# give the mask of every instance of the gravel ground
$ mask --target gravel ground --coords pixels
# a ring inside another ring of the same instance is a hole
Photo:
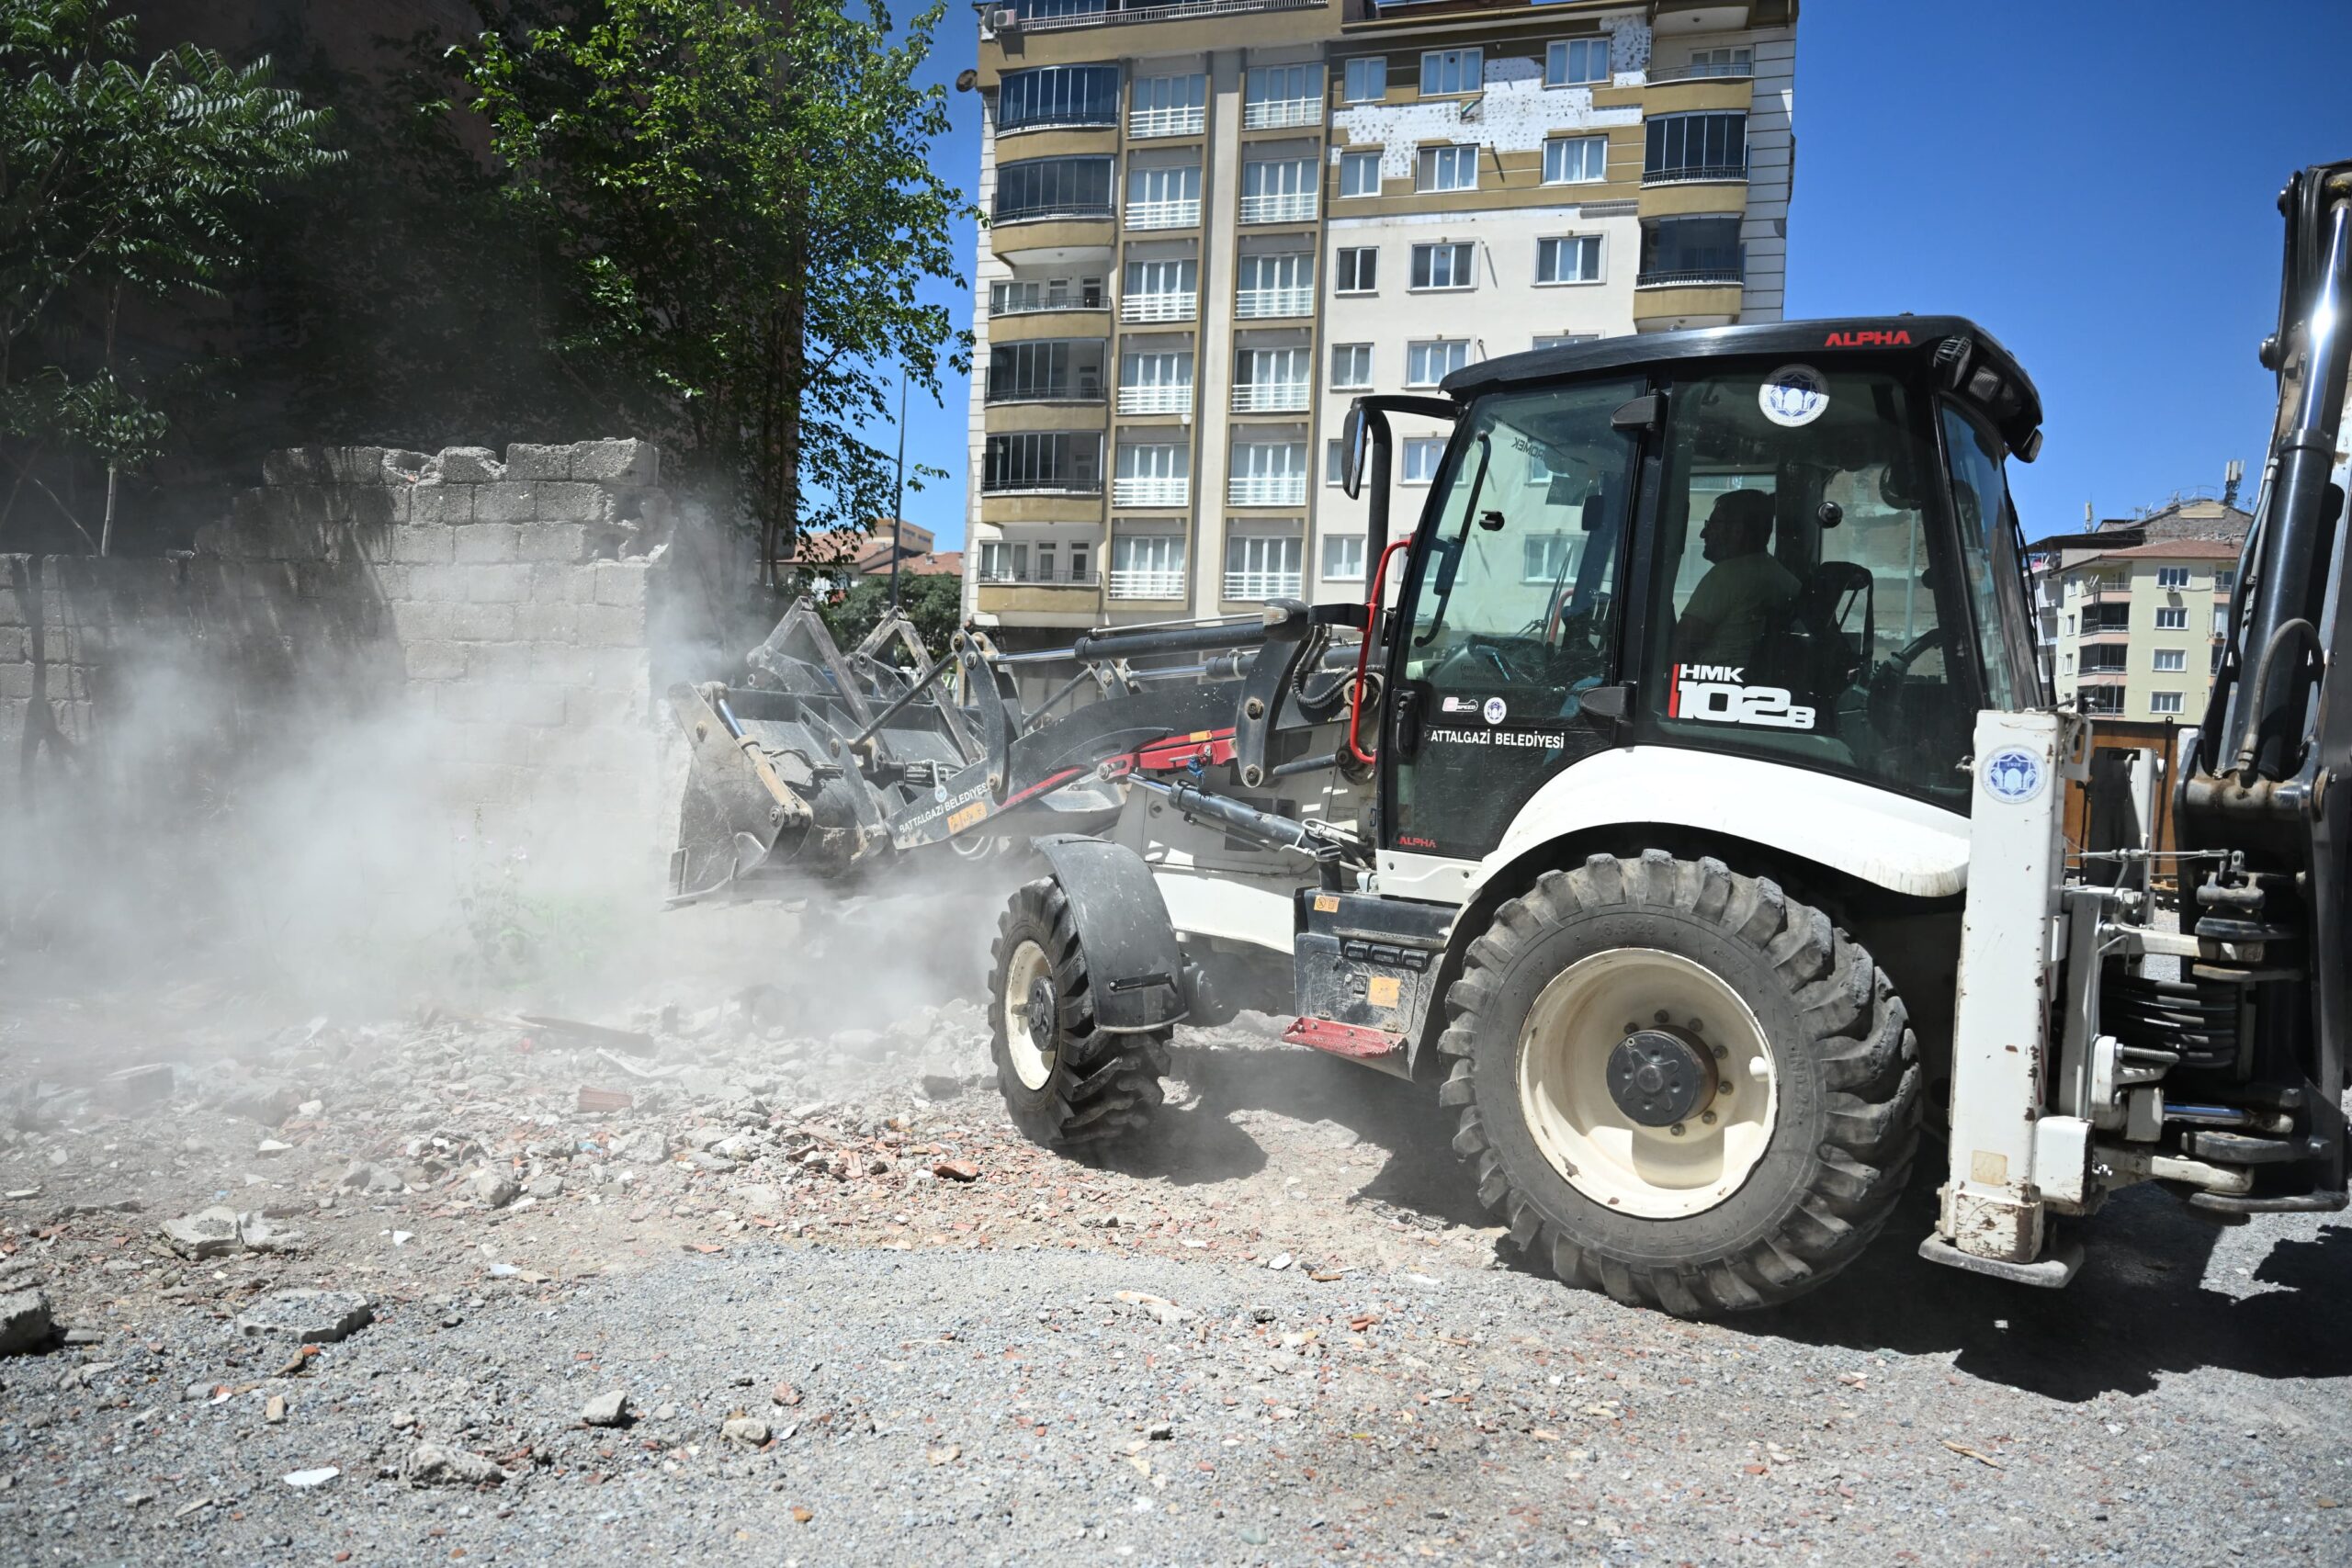
[[[2344,1561],[2352,1239],[2307,1217],[2213,1230],[2157,1192],[2127,1193],[2090,1227],[2090,1264],[2068,1292],[2044,1294],[1927,1266],[1909,1248],[1933,1224],[1923,1190],[1860,1266],[1793,1308],[1709,1325],[1637,1313],[1521,1271],[1471,1197],[1424,1091],[1275,1043],[1262,1021],[1180,1035],[1170,1105],[1154,1137],[1105,1168],[1072,1164],[1018,1141],[994,1097],[967,974],[944,972],[937,995],[899,985],[872,1018],[815,1029],[787,997],[678,984],[600,1020],[632,1032],[624,1050],[574,1029],[427,1008],[406,1019],[259,1023],[201,994],[146,1007],[13,1003],[0,1012],[0,1291],[38,1287],[68,1342],[0,1362],[0,1554],[21,1562],[544,1561],[583,1546],[677,1560],[1283,1562],[1309,1559],[1637,1562]],[[364,1298],[373,1321],[308,1349],[253,1317],[349,1319],[345,1304],[280,1297],[312,1286]],[[214,1256],[183,1257],[163,1227],[213,1205],[232,1212]],[[127,1089],[104,1075],[162,1055],[172,1072]],[[625,1393],[623,1425],[584,1426],[583,1409]],[[582,1087],[631,1096],[628,1110],[579,1110]]]

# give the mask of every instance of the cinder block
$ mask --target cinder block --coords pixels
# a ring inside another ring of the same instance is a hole
[[[28,627],[20,626],[0,626],[0,663],[28,661],[31,659],[30,631]]]
[[[320,483],[330,478],[323,447],[301,447],[265,451],[263,458],[263,483],[267,486]]]
[[[531,567],[513,564],[482,564],[461,566],[455,569],[465,575],[465,598],[470,603],[513,604],[528,602],[531,590]]]
[[[561,480],[570,478],[571,446],[514,443],[507,447],[504,478],[513,480],[539,479]]]
[[[458,446],[443,448],[438,455],[438,468],[441,479],[446,484],[483,484],[504,478],[504,466],[494,451],[485,447]]]
[[[514,607],[512,604],[491,603],[468,603],[449,606],[451,636],[463,640],[510,641],[514,636]]]
[[[600,440],[575,444],[571,450],[571,474],[575,479],[648,486],[659,483],[659,450],[653,444],[630,438]]]
[[[467,673],[469,667],[469,651],[464,646],[446,641],[412,641],[403,643],[401,649],[406,679],[417,682],[441,682],[457,680]]]
[[[475,491],[480,487],[466,484],[422,483],[411,490],[410,522],[414,526],[426,526],[464,525],[472,521]]]
[[[465,678],[469,681],[517,684],[533,681],[537,656],[540,650],[530,643],[518,642],[468,644],[464,649]]]
[[[578,608],[577,637],[582,643],[589,646],[621,647],[641,645],[645,640],[645,620],[642,609],[587,604]]]
[[[467,597],[467,578],[479,568],[433,564],[409,567],[407,597],[418,601],[451,604],[464,602]]]
[[[522,529],[514,524],[478,521],[451,531],[454,538],[454,560],[460,565],[481,563],[511,564],[518,558]],[[484,494],[498,487],[484,487]]]
[[[650,688],[650,657],[649,649],[642,646],[594,649],[590,650],[595,661],[595,685],[607,689],[628,687]]]
[[[540,644],[530,647],[527,671],[529,679],[536,684],[563,686],[591,686],[597,679],[594,650],[565,645]]]
[[[389,563],[369,566],[366,580],[379,601],[388,604],[408,598],[411,568],[402,564]]]
[[[517,605],[515,609],[515,634],[519,639],[537,642],[570,642],[576,634],[576,608],[569,604],[542,604],[535,602]]]
[[[0,699],[29,699],[35,695],[35,670],[33,664],[28,663],[0,664]],[[52,691],[50,694],[53,697],[61,694]]]
[[[587,528],[582,524],[568,522],[538,522],[522,525],[518,558],[534,562],[580,563],[586,555]]]
[[[544,519],[597,523],[607,520],[612,513],[612,497],[603,485],[585,481],[543,481],[534,485],[536,515]]]
[[[593,567],[594,598],[597,604],[641,610],[646,604],[648,568],[643,561],[601,562]]]
[[[447,527],[406,525],[393,528],[390,533],[390,559],[395,563],[420,565],[448,564],[456,558],[454,546],[456,530]]]
[[[477,487],[473,518],[478,523],[518,523],[530,520],[537,516],[535,495],[542,486],[531,482],[503,480]]]
[[[566,724],[575,727],[609,727],[617,728],[640,725],[645,721],[649,694],[640,690],[588,688],[577,688],[565,693]]]

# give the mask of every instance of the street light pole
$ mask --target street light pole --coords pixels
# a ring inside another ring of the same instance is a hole
[[[894,618],[899,612],[899,564],[903,541],[905,481],[904,478],[905,424],[907,392],[906,370],[902,365],[899,414],[892,549],[889,589],[889,612]]]

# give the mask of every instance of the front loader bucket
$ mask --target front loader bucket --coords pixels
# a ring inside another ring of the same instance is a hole
[[[681,682],[669,690],[668,700],[690,747],[689,771],[682,800],[678,844],[672,856],[671,877],[673,898],[683,902],[717,893],[764,866],[782,850],[785,860],[792,858],[814,820],[809,805],[787,784],[776,763],[732,719],[722,687],[696,688]]]

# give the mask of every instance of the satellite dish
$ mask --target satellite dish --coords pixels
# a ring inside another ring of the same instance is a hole
[[[978,80],[977,69],[967,68],[959,73],[955,81],[956,90],[968,92],[976,87]]]

